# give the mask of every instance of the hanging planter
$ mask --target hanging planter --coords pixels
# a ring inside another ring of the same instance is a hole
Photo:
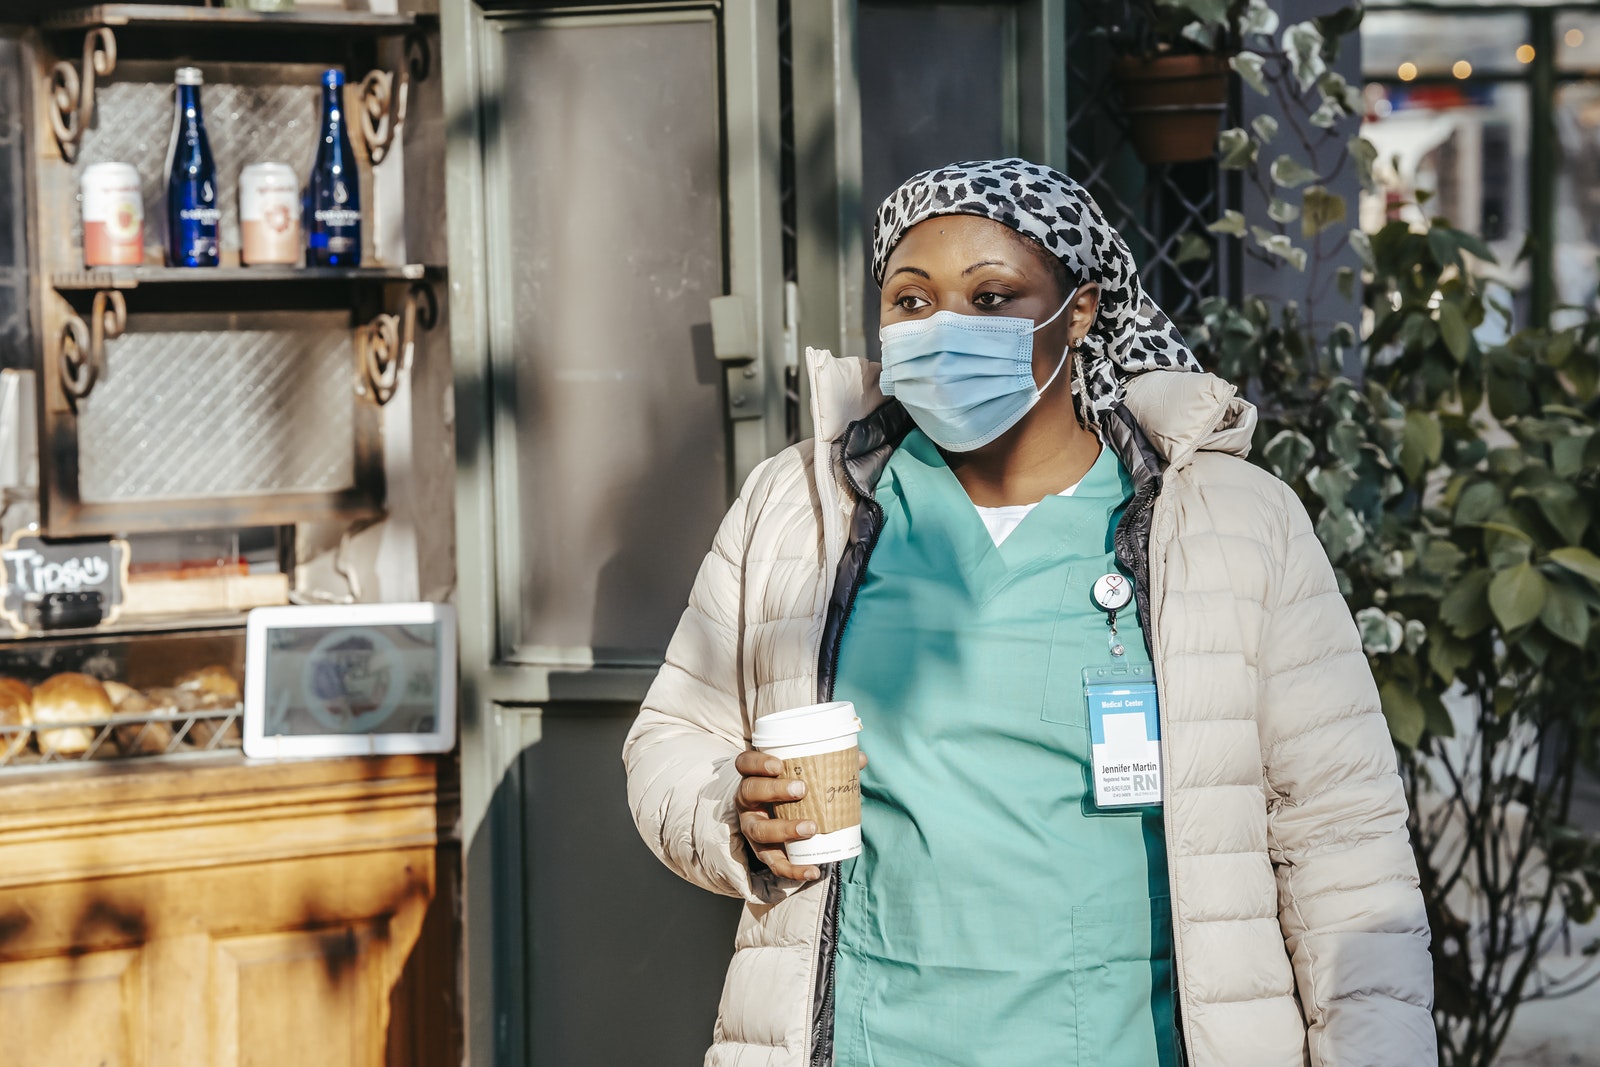
[[[1230,72],[1227,57],[1217,54],[1165,55],[1150,58],[1126,56],[1115,60],[1112,74],[1121,92],[1130,127],[1131,140],[1141,160],[1147,164],[1186,162],[1208,159],[1214,156],[1217,137],[1228,97]]]

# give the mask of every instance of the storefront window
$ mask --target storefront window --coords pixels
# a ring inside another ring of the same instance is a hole
[[[1558,13],[1555,22],[1556,35],[1555,62],[1558,70],[1588,73],[1600,71],[1600,14],[1584,11],[1563,11]]]
[[[1554,275],[1557,307],[1553,317],[1556,325],[1567,325],[1574,317],[1581,319],[1584,313],[1573,309],[1592,310],[1598,306],[1596,295],[1600,280],[1597,258],[1600,254],[1600,80],[1566,84],[1557,89],[1554,107],[1554,119],[1562,166],[1557,177],[1555,207]]]
[[[1453,77],[1456,66],[1465,61],[1476,75],[1517,73],[1520,65],[1517,49],[1527,43],[1526,17],[1519,13],[1484,13],[1438,15],[1431,12],[1373,10],[1365,16],[1362,29],[1362,63],[1368,78],[1395,78],[1406,80],[1430,76]]]
[[[1599,306],[1600,267],[1600,17],[1591,10],[1532,5],[1516,12],[1456,3],[1370,11],[1362,26],[1367,112],[1363,132],[1378,149],[1379,192],[1363,196],[1361,223],[1370,232],[1397,218],[1419,225],[1439,215],[1484,237],[1500,262],[1481,268],[1513,293],[1514,328],[1546,323],[1560,325]]]

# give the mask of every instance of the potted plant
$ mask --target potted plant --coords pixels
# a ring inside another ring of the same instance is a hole
[[[1229,93],[1229,61],[1252,36],[1273,34],[1279,18],[1264,0],[1114,0],[1103,27],[1119,54],[1111,71],[1122,96],[1135,151],[1146,164],[1198,161],[1212,157]]]

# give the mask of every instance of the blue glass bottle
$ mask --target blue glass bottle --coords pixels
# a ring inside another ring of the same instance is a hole
[[[200,96],[203,77],[199,68],[183,67],[175,71],[176,95],[175,116],[167,163],[167,259],[170,266],[209,267],[218,265],[220,211],[218,207],[214,163],[203,119]]]
[[[306,193],[307,265],[312,266],[357,266],[360,262],[362,242],[359,177],[342,107],[342,92],[345,81],[342,71],[329,68],[322,77],[323,92],[321,137]]]

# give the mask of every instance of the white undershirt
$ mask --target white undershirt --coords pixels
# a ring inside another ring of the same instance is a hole
[[[974,504],[994,543],[997,547],[1003,543],[1020,524],[1038,505],[1034,503],[1030,504],[995,507],[983,507]],[[1082,479],[1055,495],[1064,497],[1072,496],[1081,483]]]

